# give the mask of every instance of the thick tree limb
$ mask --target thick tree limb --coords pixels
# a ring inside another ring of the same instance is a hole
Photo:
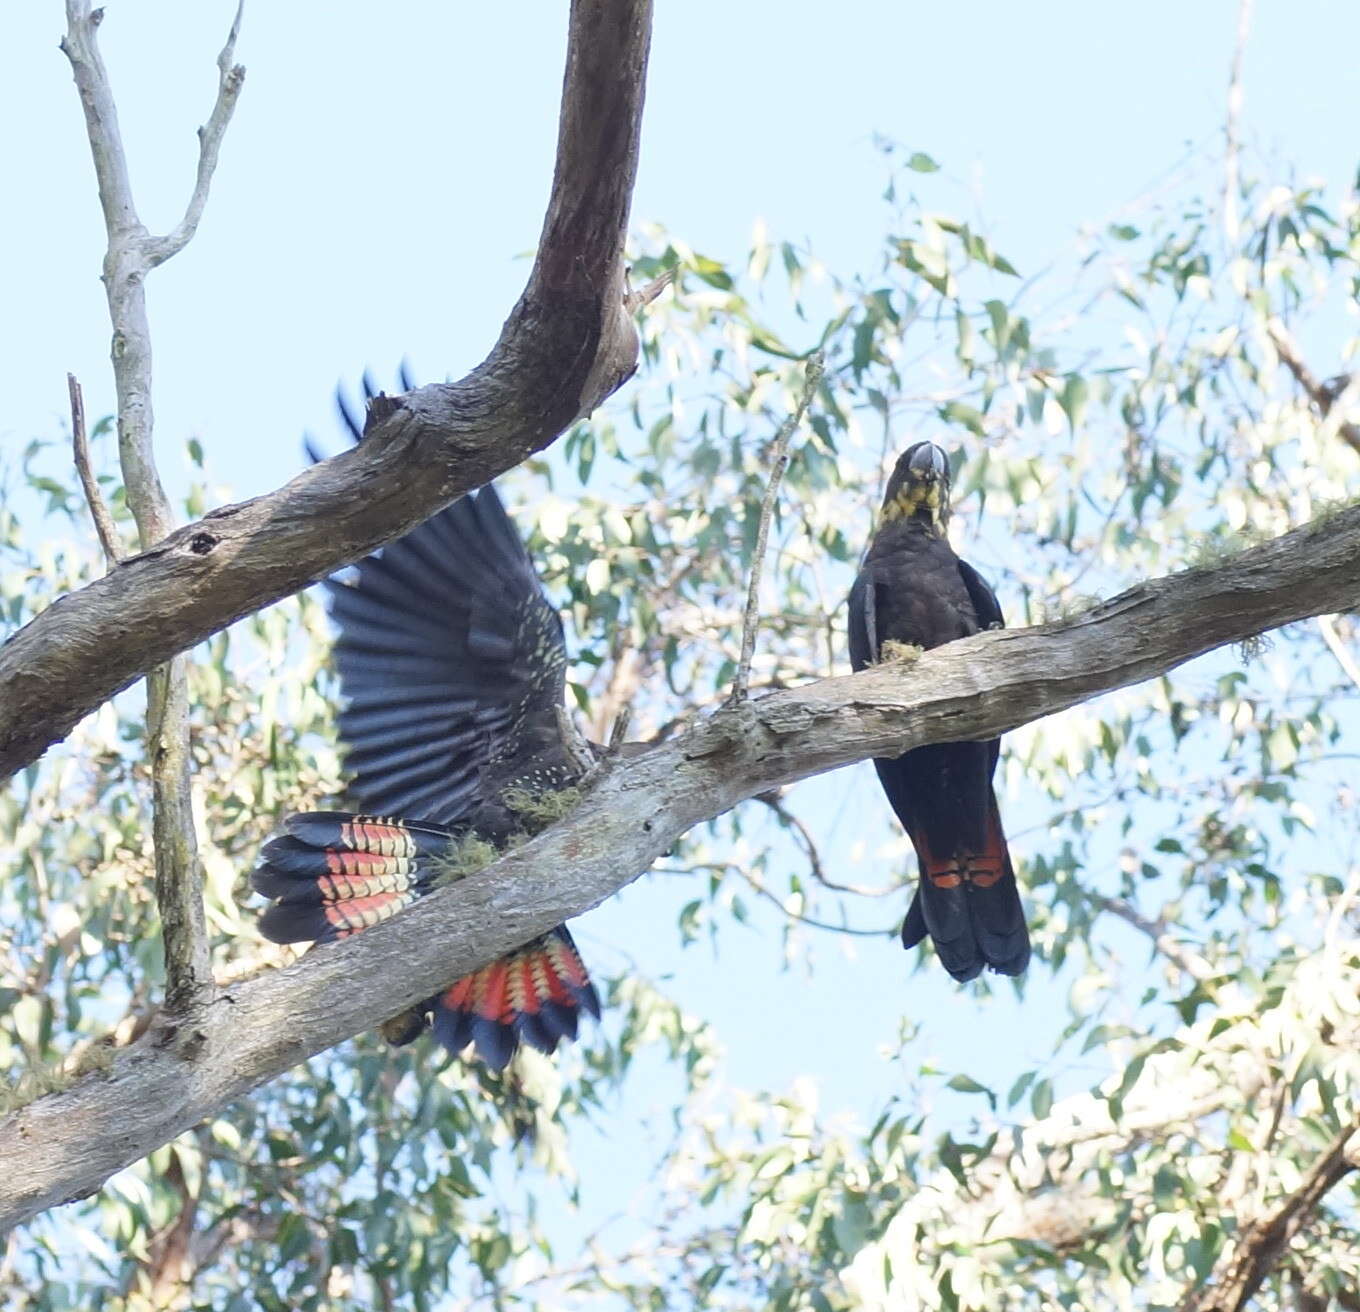
[[[1360,603],[1360,511],[1360,505],[1251,550],[1215,568],[1149,581],[1063,624],[982,634],[924,654],[912,665],[896,662],[725,709],[678,738],[614,763],[572,815],[493,865],[343,944],[320,949],[293,966],[231,984],[193,1024],[160,1023],[116,1057],[108,1073],[88,1077],[68,1092],[40,1099],[0,1122],[0,1228],[98,1188],[109,1175],[297,1062],[367,1028],[530,938],[604,900],[648,867],[691,827],[775,787],[875,755],[890,755],[931,742],[988,738],[1098,695],[1163,673],[1205,651],[1314,614],[1346,610]]]
[[[488,358],[461,381],[374,402],[363,444],[303,473],[273,494],[212,512],[49,608],[0,648],[0,780],[35,759],[90,711],[141,675],[234,621],[332,572],[413,527],[459,495],[481,485],[550,444],[576,417],[588,413],[633,373],[638,341],[627,307],[622,254],[637,158],[651,15],[651,0],[573,0],[555,176],[542,238],[528,284]]]

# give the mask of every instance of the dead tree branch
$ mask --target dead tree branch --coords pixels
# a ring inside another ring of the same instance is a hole
[[[1360,511],[1359,505],[1243,553],[1221,565],[1149,581],[1062,624],[980,634],[926,653],[910,666],[885,665],[764,697],[720,712],[677,738],[616,762],[570,816],[497,862],[349,941],[317,950],[290,967],[233,983],[189,1023],[163,1016],[106,1071],[20,1109],[0,1122],[0,1227],[13,1224],[63,1200],[87,1195],[114,1172],[296,1063],[368,1028],[527,940],[602,901],[644,871],[687,830],[762,792],[872,756],[891,756],[933,742],[989,738],[1112,690],[1157,676],[1206,651],[1312,615],[1348,609],[1360,602]]]
[[[1204,958],[1176,941],[1167,931],[1165,922],[1161,920],[1153,921],[1144,916],[1125,900],[1091,893],[1091,900],[1097,906],[1129,924],[1147,937],[1158,952],[1179,970],[1195,980],[1205,981],[1213,977],[1212,967]]]
[[[91,710],[151,669],[246,614],[298,590],[410,529],[453,500],[548,446],[574,419],[591,411],[634,372],[639,342],[627,307],[622,253],[637,159],[651,15],[651,0],[573,0],[556,167],[543,234],[526,288],[487,359],[462,380],[374,402],[361,445],[310,469],[273,494],[211,512],[45,610],[0,649],[0,781],[39,756]],[[382,181],[398,195],[407,181],[395,174]]]
[[[96,532],[107,562],[111,566],[116,565],[122,555],[115,524],[101,493],[93,471],[85,419],[82,390],[74,374],[67,374],[72,425],[73,458],[86,498]]]
[[[107,235],[103,275],[112,328],[111,356],[115,381],[120,459],[125,489],[144,551],[170,534],[176,520],[158,473],[154,451],[153,358],[145,289],[148,272],[182,249],[193,235],[206,203],[219,152],[244,76],[244,68],[231,64],[241,16],[239,5],[219,60],[219,90],[207,125],[201,129],[198,171],[184,219],[170,235],[153,238],[140,220],[130,181],[112,87],[98,47],[97,32],[104,11],[90,9],[89,0],[66,0],[67,32],[61,47],[70,62],[84,112]],[[202,873],[192,808],[187,657],[176,655],[165,665],[147,672],[147,746],[152,772],[155,884],[164,945],[166,1006],[172,1013],[205,1003],[212,994],[212,977],[201,893]]]

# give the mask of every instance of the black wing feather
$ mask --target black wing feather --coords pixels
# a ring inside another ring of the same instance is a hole
[[[976,570],[964,560],[958,559],[958,567],[981,629],[1005,628],[1004,616],[995,592]]]
[[[340,631],[334,654],[347,704],[339,725],[349,749],[353,801],[364,810],[413,815],[447,824],[459,821],[480,800],[477,786],[494,754],[498,775],[530,772],[553,743],[561,751],[555,716],[564,688],[566,656],[560,619],[545,600],[530,560],[495,491],[490,487],[460,500],[353,569],[352,581],[330,580],[331,614]]]

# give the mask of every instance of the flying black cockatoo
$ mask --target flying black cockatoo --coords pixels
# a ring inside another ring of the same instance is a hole
[[[331,614],[339,630],[334,655],[346,704],[338,715],[353,803],[362,814],[334,811],[292,815],[262,850],[252,886],[273,901],[259,921],[262,934],[276,942],[326,942],[356,933],[397,913],[436,887],[457,844],[473,836],[499,849],[531,828],[515,802],[566,789],[579,781],[585,768],[564,742],[562,717],[566,657],[561,620],[545,598],[529,556],[492,486],[464,497],[356,566],[351,581],[327,580]],[[409,1042],[430,1023],[437,1039],[456,1054],[470,1043],[489,1066],[502,1070],[522,1042],[547,1053],[576,1036],[580,1011],[599,1017],[599,999],[564,925],[445,989],[382,1027],[390,1042]],[[357,441],[360,424],[341,402],[342,413]]]
[[[1030,953],[1027,929],[992,784],[1000,740],[989,741],[934,744],[874,762],[884,792],[911,840],[919,861],[920,882],[901,931],[904,947],[914,947],[929,933],[945,968],[957,981],[971,980],[986,966],[1006,975],[1018,975],[1026,968]],[[899,457],[888,484],[877,527],[850,595],[848,629],[852,667],[857,671],[882,659],[888,641],[928,649],[1005,623],[994,592],[976,571],[954,554],[946,537],[951,479],[946,454],[931,442],[918,442]]]

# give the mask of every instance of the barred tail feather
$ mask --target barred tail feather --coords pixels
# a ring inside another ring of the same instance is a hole
[[[345,937],[390,917],[429,891],[437,873],[437,858],[446,852],[454,834],[442,826],[340,812],[315,812],[291,816],[284,822],[283,833],[266,844],[250,880],[256,891],[275,901],[260,917],[260,931],[273,942],[325,942]]]
[[[433,1027],[436,1038],[455,1054],[472,1044],[482,1060],[495,1070],[503,1069],[522,1042],[544,1053],[552,1053],[561,1041],[576,1039],[580,1012],[584,1011],[599,1019],[600,1001],[568,930],[563,925],[452,985],[434,1001]]]

